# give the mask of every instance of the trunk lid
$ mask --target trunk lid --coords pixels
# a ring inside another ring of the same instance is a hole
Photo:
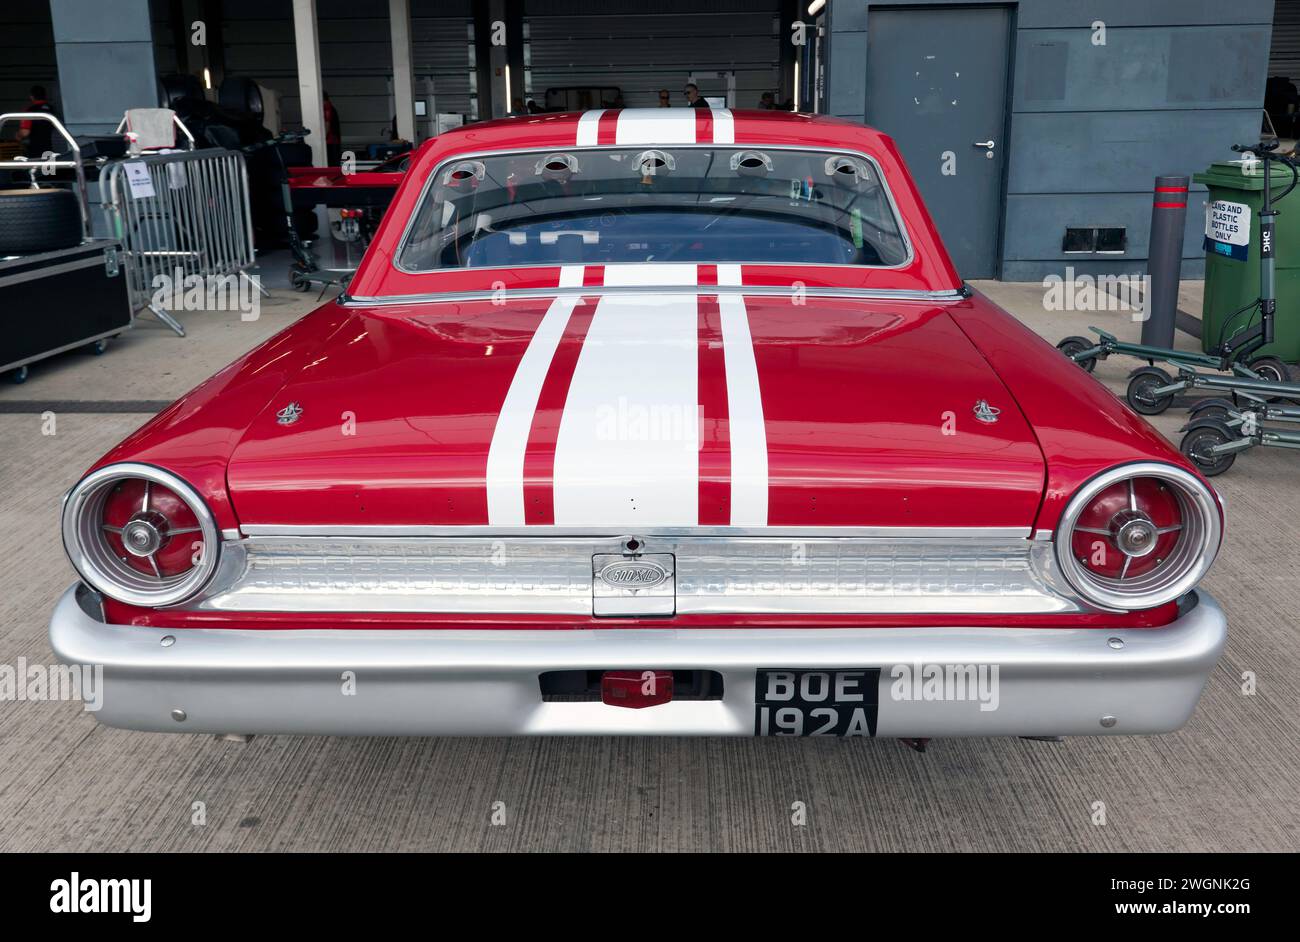
[[[241,524],[298,526],[553,526],[636,531],[675,526],[866,527],[1030,527],[1042,496],[1046,466],[1034,435],[1004,384],[942,306],[913,301],[748,295],[595,291],[589,296],[352,307],[350,319],[254,420],[231,456],[227,481]]]

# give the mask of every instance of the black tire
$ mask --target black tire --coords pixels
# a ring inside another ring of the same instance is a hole
[[[1093,356],[1080,360],[1075,358],[1077,353],[1097,345],[1087,338],[1080,336],[1069,336],[1059,342],[1056,346],[1064,355],[1070,358],[1089,373],[1093,372],[1097,363],[1097,358]]]
[[[1295,382],[1291,367],[1279,358],[1271,356],[1263,356],[1251,360],[1248,365],[1250,369],[1257,373],[1264,379],[1270,382],[1287,383]]]
[[[311,286],[310,280],[302,273],[295,269],[290,270],[290,282],[293,290],[301,292],[307,292]]]
[[[1237,437],[1228,427],[1218,420],[1208,418],[1198,420],[1190,425],[1180,444],[1180,450],[1205,477],[1212,477],[1226,472],[1235,461],[1236,452],[1219,455],[1207,454],[1206,449],[1233,441]]]
[[[264,111],[263,99],[257,83],[251,79],[243,77],[227,76],[221,83],[218,92],[219,103],[222,108],[241,113],[261,116]]]
[[[79,202],[71,191],[59,189],[29,189],[0,190],[0,255],[26,255],[73,247],[81,244],[83,232]]]
[[[1248,366],[1265,380],[1270,382],[1289,383],[1296,383],[1296,374],[1295,370],[1279,358],[1271,356],[1263,356],[1251,360]],[[1293,397],[1275,396],[1266,398],[1266,402],[1275,403],[1290,401],[1295,402],[1300,401]]]
[[[1154,367],[1143,367],[1131,373],[1126,395],[1126,400],[1131,408],[1143,415],[1157,415],[1166,411],[1173,402],[1173,394],[1156,395],[1152,390],[1158,387],[1166,385],[1173,381],[1173,377],[1161,369]]]

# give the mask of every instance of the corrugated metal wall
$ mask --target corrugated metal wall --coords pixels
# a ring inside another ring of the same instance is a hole
[[[779,76],[778,3],[774,0],[714,0],[705,4],[688,0],[660,0],[652,4],[622,0],[526,0],[524,10],[529,49],[528,92],[540,101],[547,87],[600,84],[620,86],[628,107],[656,106],[659,88],[670,90],[674,106],[683,106],[682,88],[690,73],[736,72],[736,107],[755,107],[762,92],[777,89]],[[708,95],[713,91],[701,80],[701,89]]]
[[[1269,76],[1288,76],[1294,81],[1300,81],[1300,0],[1275,0],[1269,67]]]
[[[5,3],[0,16],[0,112],[23,110],[27,104],[29,88],[34,84],[43,84],[59,103],[56,59],[50,7],[48,2],[25,4]],[[11,138],[17,127],[5,127],[4,135]]]
[[[381,140],[384,129],[391,125],[392,109],[389,86],[392,68],[389,26],[386,4],[358,4],[348,0],[318,0],[322,78],[341,117],[344,144]],[[300,121],[290,2],[286,0],[225,0],[223,21],[227,73],[253,77],[281,92],[282,114],[286,122]],[[417,96],[431,85],[438,110],[473,114],[470,86],[470,0],[414,0],[412,7],[412,38]]]
[[[347,0],[317,0],[323,83],[340,115],[345,146],[381,140],[393,117],[389,85],[392,73],[390,31],[386,3]],[[227,74],[253,78],[281,93],[282,121],[292,124],[300,120],[291,0],[224,0],[222,25]],[[412,0],[412,41],[417,97],[432,89],[437,110],[475,114],[472,84],[471,0]],[[166,43],[169,37],[155,25],[156,42]],[[416,129],[425,134],[431,133],[425,120]]]

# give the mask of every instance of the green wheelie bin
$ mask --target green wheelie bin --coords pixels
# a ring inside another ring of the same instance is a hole
[[[1205,171],[1194,175],[1193,180],[1208,187],[1204,244],[1206,253],[1202,341],[1203,351],[1210,352],[1222,339],[1258,321],[1258,310],[1244,313],[1233,320],[1232,315],[1260,297],[1260,235],[1259,212],[1263,199],[1263,166],[1235,161],[1214,163]],[[1291,364],[1300,360],[1300,219],[1300,191],[1275,205],[1276,310],[1274,343],[1260,349],[1254,356],[1276,356]],[[1284,166],[1273,165],[1270,184],[1275,198],[1291,183],[1291,172]]]

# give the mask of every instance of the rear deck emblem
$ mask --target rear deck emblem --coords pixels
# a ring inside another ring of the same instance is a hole
[[[277,423],[283,425],[290,425],[296,422],[300,418],[303,411],[301,406],[298,402],[292,401],[277,413]]]
[[[974,405],[974,415],[979,421],[992,424],[997,422],[1002,409],[990,406],[987,401],[981,399]]]
[[[671,574],[662,566],[653,562],[642,560],[624,560],[608,564],[599,570],[596,576],[607,586],[614,589],[630,590],[651,589],[663,584]]]

